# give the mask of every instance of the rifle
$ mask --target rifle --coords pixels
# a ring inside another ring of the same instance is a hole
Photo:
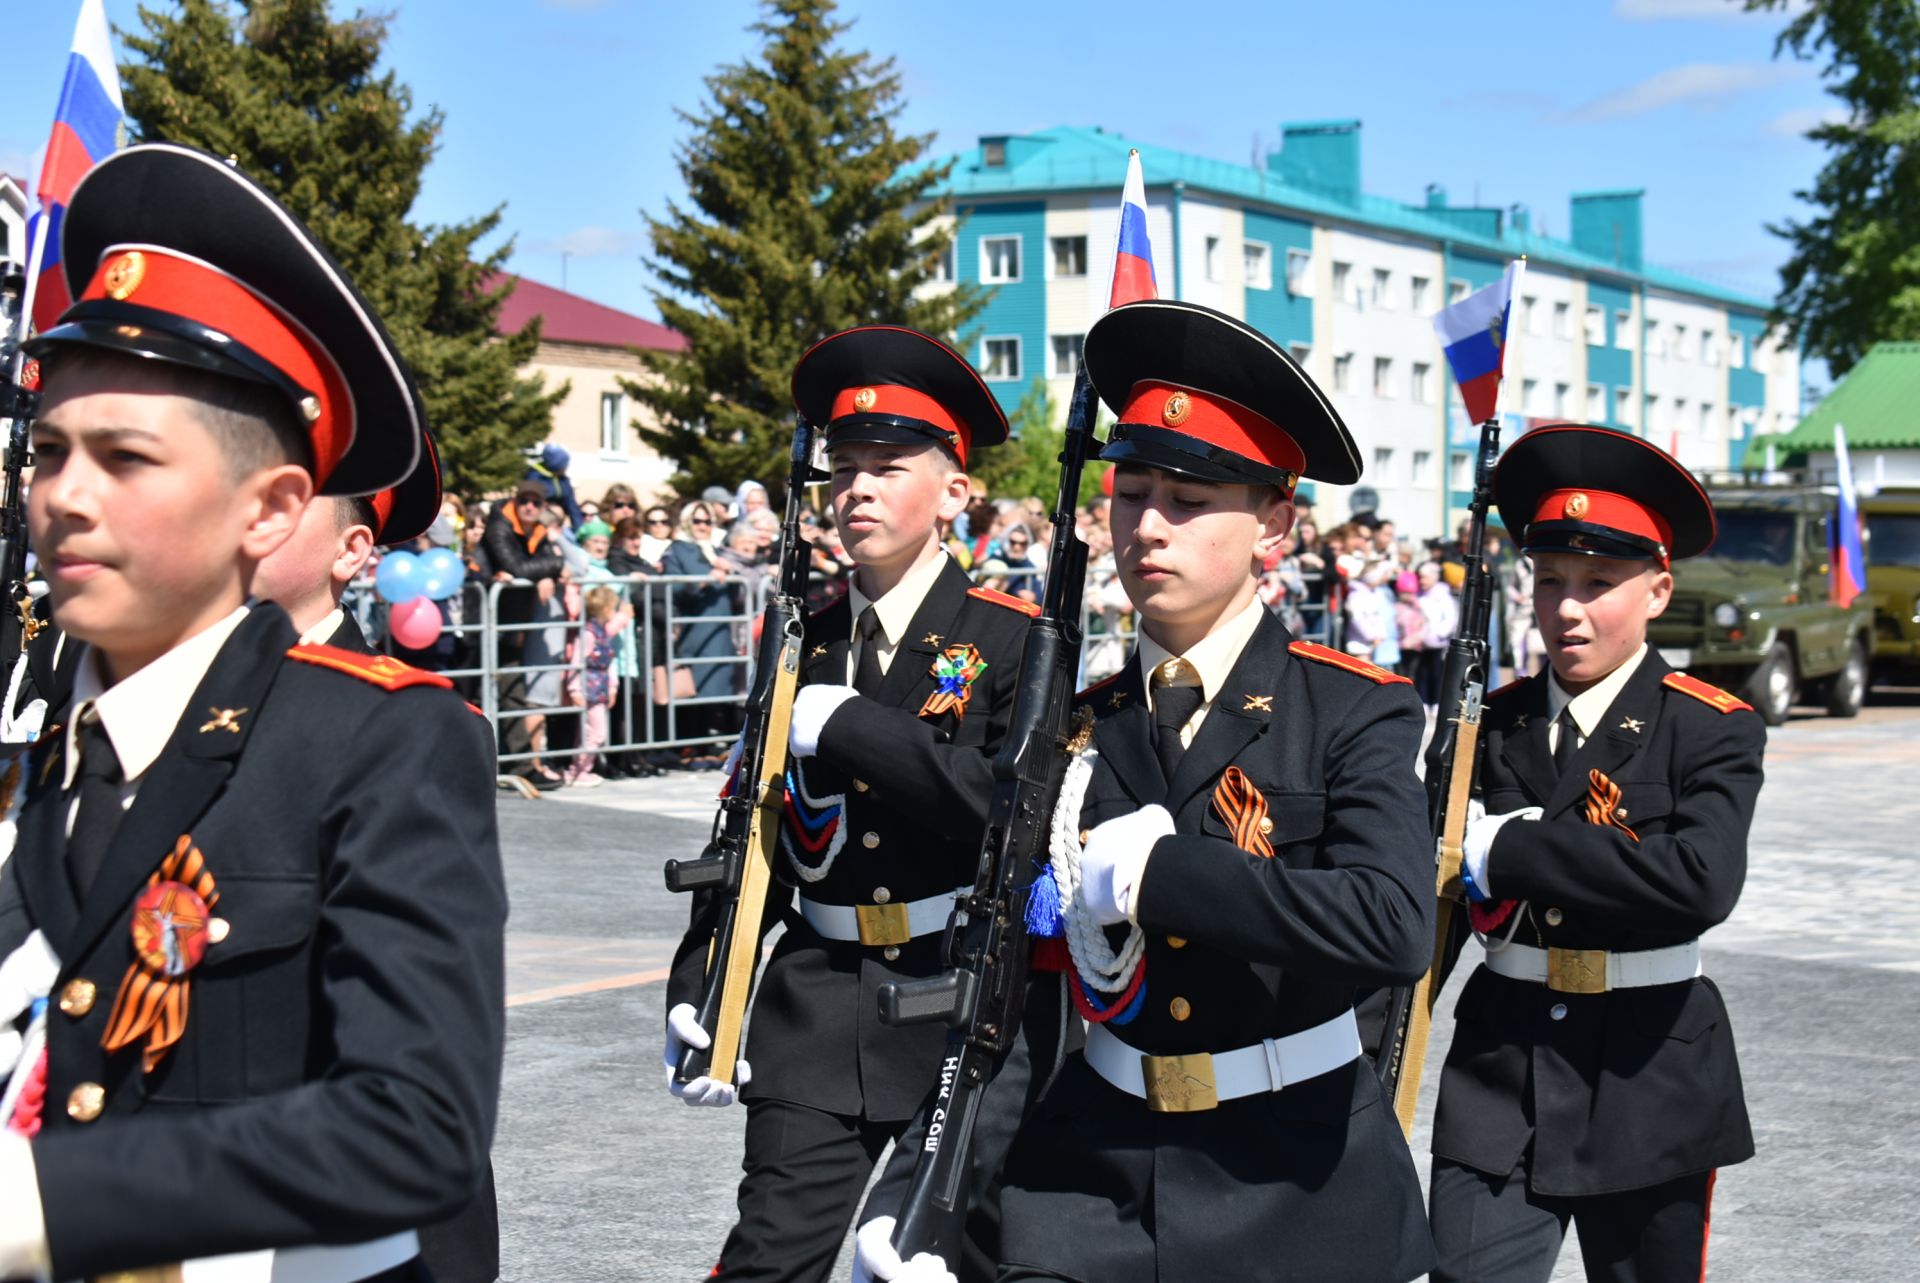
[[[708,1049],[684,1048],[674,1074],[682,1084],[704,1075],[729,1084],[733,1081],[749,997],[760,956],[762,925],[785,802],[791,712],[797,688],[803,636],[810,545],[800,536],[800,516],[813,453],[813,430],[803,417],[796,416],[786,491],[778,586],[767,602],[742,735],[742,752],[733,787],[716,814],[714,835],[706,854],[692,861],[669,860],[664,867],[665,884],[671,892],[710,891],[725,897],[708,960],[698,1021],[712,1037]]]
[[[1024,909],[1037,871],[1048,877],[1049,829],[1069,760],[1069,725],[1083,641],[1080,614],[1088,547],[1074,535],[1079,486],[1089,449],[1096,396],[1083,365],[1075,383],[1060,461],[1062,469],[1041,612],[1029,624],[1008,734],[993,763],[993,788],[973,891],[958,899],[945,944],[947,971],[929,979],[882,984],[878,991],[881,1021],[891,1027],[940,1021],[949,1026],[930,1123],[895,1228],[893,1243],[903,1260],[928,1251],[957,1261],[964,1222],[974,1131],[985,1090],[1018,1031],[1024,1005],[1030,947]]]
[[[22,471],[31,464],[31,426],[38,407],[38,391],[22,385],[26,359],[19,350],[25,336],[26,321],[23,310],[26,276],[18,263],[0,262],[0,418],[8,421],[4,466],[4,489],[0,493],[0,592],[4,592],[4,602],[0,602],[0,674],[10,673],[37,624],[31,622],[32,601],[26,585],[27,532]]]
[[[1433,1008],[1461,944],[1455,938],[1461,919],[1454,911],[1462,896],[1461,849],[1468,808],[1480,761],[1479,731],[1488,672],[1492,586],[1484,555],[1487,510],[1491,501],[1492,474],[1499,448],[1498,417],[1482,422],[1467,540],[1462,557],[1465,572],[1458,627],[1448,649],[1440,695],[1440,708],[1453,708],[1453,715],[1440,723],[1426,753],[1425,771],[1436,850],[1436,921],[1434,949],[1429,969],[1413,988],[1393,991],[1376,1064],[1404,1132],[1411,1139]]]

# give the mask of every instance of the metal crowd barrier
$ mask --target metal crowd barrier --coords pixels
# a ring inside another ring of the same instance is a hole
[[[578,754],[585,723],[584,707],[566,701],[566,679],[582,667],[570,657],[585,629],[584,595],[597,585],[618,589],[632,610],[630,652],[617,640],[612,678],[620,692],[609,719],[608,742],[594,750],[600,754],[644,754],[710,747],[709,759],[735,736],[737,717],[689,716],[694,710],[741,706],[755,649],[752,638],[764,612],[771,576],[603,576],[556,588],[551,603],[534,602],[535,617],[521,622],[502,622],[501,599],[508,592],[537,593],[535,582],[516,579],[468,585],[442,605],[443,623],[433,649],[397,651],[410,661],[436,668],[482,711],[496,731],[503,772],[537,760],[562,768]],[[1123,666],[1135,640],[1132,615],[1109,570],[1091,570],[1082,608],[1081,684],[1102,680]],[[371,575],[350,586],[342,604],[378,649],[396,653],[385,626],[386,606],[375,594]],[[1038,597],[1044,571],[1035,567],[975,579],[1010,594]],[[678,599],[692,588],[722,586],[730,596],[723,614],[683,613]],[[1335,619],[1324,602],[1302,604],[1305,639],[1337,644],[1329,625]],[[673,677],[682,668],[692,674],[693,695],[678,694]],[[655,702],[655,669],[663,670],[664,702]],[[633,672],[621,677],[619,655],[631,653]],[[564,606],[570,589],[579,596],[576,618]],[[716,646],[709,628],[726,629],[727,645]],[[547,743],[536,750],[532,740],[543,729]]]

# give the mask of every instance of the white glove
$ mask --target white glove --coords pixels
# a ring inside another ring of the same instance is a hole
[[[803,687],[797,693],[792,707],[790,725],[790,749],[795,758],[813,757],[818,751],[820,737],[828,721],[841,704],[857,696],[857,691],[850,685],[811,684]]]
[[[903,1263],[890,1241],[897,1221],[892,1217],[880,1217],[861,1226],[856,1235],[856,1252],[853,1274],[854,1283],[959,1283],[940,1256],[923,1252]]]
[[[690,1004],[682,1003],[672,1007],[667,1016],[668,1030],[663,1057],[669,1093],[690,1106],[725,1107],[735,1102],[738,1087],[744,1087],[750,1080],[750,1066],[745,1059],[736,1060],[736,1084],[723,1083],[704,1075],[683,1084],[676,1081],[675,1073],[680,1056],[685,1047],[704,1049],[711,1045],[711,1036],[699,1025],[695,1010]]]
[[[1135,905],[1135,892],[1152,848],[1159,839],[1175,833],[1174,819],[1164,806],[1156,804],[1103,822],[1091,831],[1080,855],[1081,902],[1096,922],[1105,927],[1127,921]]]
[[[1470,888],[1470,895],[1476,893],[1479,900],[1492,900],[1494,896],[1488,882],[1487,864],[1491,846],[1500,828],[1515,819],[1531,821],[1542,819],[1544,812],[1542,807],[1530,807],[1500,815],[1488,816],[1478,802],[1470,803],[1468,823],[1462,841],[1462,874]],[[1478,816],[1473,812],[1477,806],[1482,811]]]

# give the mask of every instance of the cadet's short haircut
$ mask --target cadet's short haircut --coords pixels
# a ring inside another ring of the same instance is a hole
[[[281,394],[267,387],[163,361],[128,356],[101,349],[81,348],[57,351],[41,361],[43,382],[53,386],[76,370],[135,371],[160,383],[168,393],[194,403],[196,416],[214,437],[227,461],[229,477],[238,480],[266,468],[292,463],[313,472],[312,440]]]
[[[347,530],[356,525],[365,525],[373,534],[377,543],[379,535],[379,518],[370,499],[366,497],[323,497],[317,502],[331,502],[334,506],[337,532],[344,534]]]

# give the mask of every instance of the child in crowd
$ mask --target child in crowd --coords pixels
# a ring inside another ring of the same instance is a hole
[[[631,609],[615,588],[597,584],[585,592],[585,620],[576,646],[578,671],[570,676],[570,703],[583,709],[581,747],[566,775],[567,784],[589,788],[603,783],[603,778],[592,770],[597,753],[607,744],[611,711],[617,700],[618,688],[611,678],[617,638],[632,621]]]

